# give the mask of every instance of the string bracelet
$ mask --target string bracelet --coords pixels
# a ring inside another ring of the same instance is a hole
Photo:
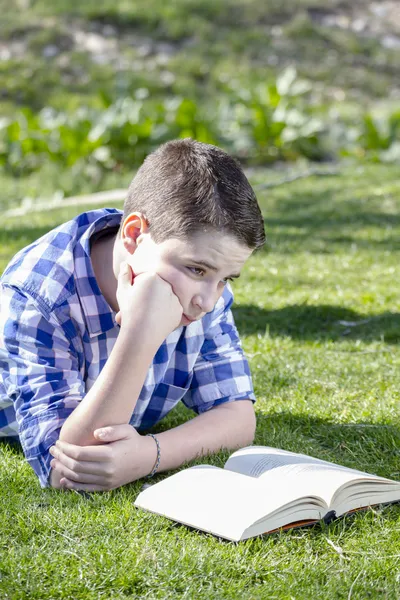
[[[157,437],[153,434],[150,433],[146,435],[154,439],[157,447],[157,455],[155,463],[153,468],[149,475],[147,475],[147,478],[150,478],[154,476],[158,470],[160,463],[161,455],[161,451],[159,441]]]

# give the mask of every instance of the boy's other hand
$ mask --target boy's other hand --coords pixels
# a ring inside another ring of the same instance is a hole
[[[49,450],[53,458],[51,462],[52,470],[56,473],[60,483],[54,487],[87,491],[105,491],[117,488],[123,485],[141,478],[151,472],[157,457],[157,448],[151,437],[141,436],[130,424],[104,427],[95,431],[94,435],[103,444],[92,446],[81,446],[68,443],[60,440]],[[51,482],[56,478],[52,477]]]
[[[154,272],[144,272],[134,277],[130,265],[124,261],[121,265],[118,281],[117,296],[119,311],[116,316],[116,321],[123,329],[133,326],[143,326],[144,330],[151,331],[153,335],[160,336],[160,343],[175,329],[181,324],[183,309],[178,298],[174,293],[170,284]]]

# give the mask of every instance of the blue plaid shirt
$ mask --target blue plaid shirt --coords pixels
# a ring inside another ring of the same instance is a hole
[[[51,231],[18,253],[9,264],[0,280],[0,437],[18,436],[26,457],[38,476],[43,487],[48,485],[51,456],[48,451],[58,438],[62,425],[97,379],[111,352],[119,332],[114,312],[103,297],[96,281],[90,257],[90,237],[108,228],[118,228],[123,212],[113,209],[101,209],[87,212]],[[150,428],[171,411],[180,400],[199,414],[225,402],[249,398],[255,400],[248,364],[244,356],[230,309],[233,299],[231,289],[227,286],[214,309],[199,321],[173,331],[161,345],[148,372],[130,422],[137,430]]]

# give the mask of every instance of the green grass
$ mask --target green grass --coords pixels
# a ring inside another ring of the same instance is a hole
[[[399,282],[400,190],[397,167],[381,166],[354,167],[343,166],[338,176],[308,178],[258,193],[266,222],[269,246],[250,260],[240,280],[234,284],[236,300],[235,316],[251,364],[258,400],[256,406],[258,420],[256,442],[302,452],[400,480],[400,317]],[[41,489],[18,448],[0,443],[0,597],[5,599],[190,598],[275,599],[392,599],[400,597],[400,506],[372,510],[323,526],[254,539],[235,545],[180,526],[160,517],[137,511],[132,505],[141,485],[140,481],[113,492],[88,496]],[[0,270],[17,249],[77,212],[76,208],[28,214],[25,218],[3,220],[0,236]],[[190,414],[181,407],[164,421],[159,429],[182,423]],[[281,176],[254,170],[250,177],[255,186]],[[206,460],[221,466],[228,454],[221,453]]]
[[[0,132],[0,208],[8,208],[25,197],[51,196],[56,190],[65,196],[96,189],[125,185],[128,171],[139,166],[146,155],[166,139],[188,136],[219,145],[249,165],[295,160],[300,156],[317,161],[349,156],[362,160],[395,162],[399,152],[398,82],[400,74],[399,22],[397,16],[376,3],[348,3],[337,0],[179,0],[167,3],[162,0],[86,0],[72,3],[65,0],[0,0]]]
[[[212,94],[230,92],[232,83],[244,88],[256,81],[266,81],[289,64],[297,66],[301,75],[314,80],[316,97],[322,96],[330,105],[336,90],[344,88],[348,100],[367,101],[371,98],[387,98],[399,75],[400,49],[386,47],[381,41],[382,33],[372,34],[354,31],[351,27],[328,26],[324,20],[328,15],[352,16],[351,5],[335,0],[210,0],[199,2],[192,0],[176,0],[167,4],[161,0],[87,0],[79,2],[36,0],[16,1],[0,0],[3,17],[0,26],[1,37],[10,45],[12,55],[0,62],[0,105],[3,112],[12,112],[16,103],[38,109],[47,106],[75,108],[82,104],[100,105],[102,94],[113,99],[119,96],[134,95],[139,88],[148,88],[151,97],[182,95],[208,100]],[[74,37],[76,31],[83,32],[83,36],[98,35],[107,43],[115,43],[117,50],[108,47],[102,52],[92,51]],[[24,44],[27,50],[21,54],[17,44]],[[49,47],[56,48],[56,55],[47,54]],[[365,6],[364,11],[373,22],[373,16]],[[335,97],[334,106],[342,103]],[[390,34],[389,24],[384,29]]]

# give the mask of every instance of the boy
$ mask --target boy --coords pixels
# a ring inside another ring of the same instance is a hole
[[[156,472],[175,468],[193,458],[225,448],[232,449],[252,443],[255,429],[254,396],[248,364],[243,354],[230,309],[233,298],[227,281],[236,277],[253,251],[265,242],[262,216],[253,191],[237,162],[218,148],[186,139],[167,143],[147,157],[131,184],[123,212],[106,208],[85,213],[55,229],[18,253],[7,267],[0,282],[0,436],[18,436],[26,457],[44,486],[91,491],[109,490]],[[161,419],[181,400],[198,415],[186,423],[158,434],[140,435]]]

